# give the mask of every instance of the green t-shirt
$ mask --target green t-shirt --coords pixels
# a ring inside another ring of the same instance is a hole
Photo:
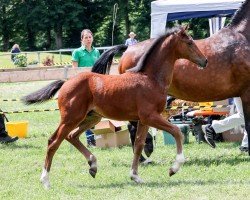
[[[92,46],[92,50],[90,52],[86,50],[84,46],[82,46],[79,48],[74,50],[72,54],[72,61],[78,62],[78,67],[89,67],[93,66],[95,62],[100,56],[100,54],[98,50],[93,47]]]

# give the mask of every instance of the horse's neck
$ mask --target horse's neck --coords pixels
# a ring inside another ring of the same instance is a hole
[[[250,0],[246,0],[243,5],[239,10],[234,17],[233,21],[232,19],[232,24],[228,27],[230,27],[236,30],[236,31],[242,33],[250,42]]]
[[[153,79],[154,81],[158,83],[160,87],[165,90],[168,87],[172,80],[174,64],[176,60],[174,50],[168,45],[161,51],[163,52],[159,52],[153,57],[152,57],[151,61],[147,63],[148,67],[147,65],[145,72],[149,78]]]

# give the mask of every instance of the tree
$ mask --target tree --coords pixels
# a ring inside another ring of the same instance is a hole
[[[12,29],[11,25],[13,22],[12,10],[11,1],[9,0],[0,0],[0,9],[1,13],[0,18],[0,34],[2,38],[2,48],[5,52],[6,51],[8,50],[10,46],[9,42],[10,42],[11,33],[11,29]]]

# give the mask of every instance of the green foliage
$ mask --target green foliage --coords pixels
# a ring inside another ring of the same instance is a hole
[[[26,56],[21,54],[17,54],[14,58],[14,65],[16,65],[18,67],[27,67],[27,57]]]
[[[129,31],[133,31],[137,34],[136,38],[140,41],[147,40],[150,36],[150,15],[151,9],[150,7],[152,0],[81,0],[56,1],[46,0],[25,0],[21,1],[13,0],[0,0],[0,7],[2,14],[0,17],[0,49],[7,51],[14,43],[18,43],[22,50],[47,50],[65,48],[75,48],[80,46],[80,34],[82,30],[86,28],[91,29],[95,36],[94,41],[94,46],[108,46],[112,44],[112,33],[113,35],[114,45],[123,43],[128,37]],[[169,23],[170,25],[186,23],[190,24],[190,32],[196,40],[209,36],[208,20],[204,18],[199,19],[193,19]],[[115,21],[113,20],[114,8],[114,4],[119,4]],[[115,24],[113,31],[113,23]]]

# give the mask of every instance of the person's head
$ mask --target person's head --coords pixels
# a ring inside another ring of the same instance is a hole
[[[133,32],[130,32],[129,35],[130,38],[135,39],[133,38],[137,35]]]
[[[92,47],[93,39],[93,33],[88,29],[84,29],[83,31],[82,29],[81,36],[81,41],[82,45],[90,47],[91,45]]]
[[[18,44],[14,44],[12,47],[12,49],[19,49],[19,45]]]

